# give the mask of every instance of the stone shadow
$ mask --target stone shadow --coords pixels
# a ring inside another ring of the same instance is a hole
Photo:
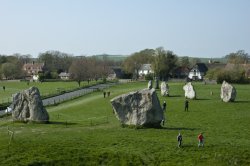
[[[236,103],[250,103],[250,101],[233,101]]]
[[[192,131],[200,129],[198,128],[193,128],[179,127],[163,127],[160,129],[171,130],[184,131],[182,130],[186,131]]]
[[[194,100],[210,100],[212,99],[202,98],[197,98]]]
[[[183,97],[180,95],[170,95],[167,97]]]
[[[46,124],[62,125],[76,125],[77,123],[70,122],[62,121],[63,122],[55,121],[50,121]]]

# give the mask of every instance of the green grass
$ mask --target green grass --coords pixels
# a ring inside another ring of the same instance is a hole
[[[47,96],[55,94],[60,93],[60,91],[69,91],[75,89],[79,87],[77,83],[75,81],[69,82],[42,82],[44,83],[36,82],[30,82],[28,85],[26,82],[12,81],[0,81],[0,103],[4,103],[9,102],[12,100],[12,94],[14,94],[28,88],[33,86],[38,87],[39,90],[41,95],[43,96]],[[81,82],[81,87],[87,86],[89,84],[85,81],[83,82]],[[96,81],[92,81],[91,80],[90,85],[95,84],[96,84]],[[6,88],[5,91],[3,90],[3,86],[7,87]]]
[[[166,124],[162,129],[144,128],[140,129],[130,128],[122,128],[113,114],[109,100],[118,95],[134,90],[141,89],[147,86],[146,82],[119,85],[111,88],[111,97],[104,99],[101,92],[96,92],[77,99],[72,101],[66,102],[54,107],[51,106],[47,108],[51,119],[51,124],[33,124],[13,123],[6,118],[2,118],[0,122],[0,165],[250,165],[250,142],[249,138],[250,132],[250,93],[249,95],[250,85],[235,85],[238,93],[235,103],[225,103],[221,102],[219,97],[220,91],[220,85],[203,85],[199,83],[194,84],[197,92],[198,99],[189,101],[190,105],[189,112],[184,112],[184,99],[182,87],[183,83],[169,83],[171,97],[162,97],[158,94],[161,104],[165,99],[167,102]],[[205,139],[205,148],[197,148],[197,137],[200,132],[203,132]],[[176,138],[180,130],[183,136],[183,148],[177,148],[177,143]],[[15,132],[13,141],[11,143],[8,151],[8,144],[10,137],[7,133],[7,126]],[[212,89],[214,95],[209,95]]]

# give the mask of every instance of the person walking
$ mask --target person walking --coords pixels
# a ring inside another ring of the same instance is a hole
[[[201,132],[198,136],[198,147],[202,146],[203,148],[204,146],[204,137]]]
[[[181,148],[182,144],[182,136],[180,132],[177,137],[178,145],[179,148]]]
[[[164,127],[165,122],[165,118],[166,106],[167,106],[166,101],[164,101],[162,106],[163,114],[162,124]]]
[[[186,98],[185,102],[184,106],[185,104],[185,109],[183,110],[188,111],[189,106],[189,102]]]
[[[106,92],[105,91],[103,93],[105,99],[106,95]]]

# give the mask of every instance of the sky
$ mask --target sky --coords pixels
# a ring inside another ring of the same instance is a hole
[[[25,54],[29,54],[33,57],[37,57],[39,54],[49,50],[56,50],[77,56],[82,55],[112,54],[115,55],[129,55],[135,52],[148,48],[164,47],[164,49],[172,51],[179,56],[204,57],[209,58],[222,57],[232,52],[243,50],[250,54],[250,0],[0,0],[0,54],[9,55],[16,53]]]

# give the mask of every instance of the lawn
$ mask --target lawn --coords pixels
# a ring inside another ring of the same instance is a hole
[[[0,81],[0,104],[3,103],[10,102],[12,99],[12,94],[14,94],[21,91],[22,90],[27,89],[30,87],[34,86],[38,87],[40,92],[42,96],[47,96],[62,92],[63,91],[67,91],[75,89],[79,87],[77,83],[75,81],[65,82],[66,81],[58,82],[42,82],[44,83],[38,82],[30,82],[28,85],[27,82],[13,81]],[[87,86],[89,84],[85,81],[83,82],[81,82],[81,87]],[[90,85],[96,84],[96,81],[92,81],[91,80]],[[3,90],[3,86],[5,86],[5,91]]]
[[[183,83],[169,83],[170,89],[170,97],[161,97],[159,91],[157,91],[161,104],[165,99],[167,103],[166,124],[162,129],[146,128],[142,128],[138,129],[121,127],[117,119],[114,117],[110,103],[110,99],[118,95],[134,90],[145,88],[148,84],[145,82],[118,85],[110,88],[111,94],[110,98],[103,98],[102,92],[95,92],[75,100],[66,102],[56,106],[47,107],[51,120],[51,124],[33,124],[13,123],[7,118],[0,119],[0,165],[250,165],[250,142],[249,138],[250,132],[250,92],[250,85],[235,85],[237,92],[236,102],[232,103],[224,103],[220,101],[220,85],[204,85],[200,83],[195,83],[195,87],[197,94],[197,100],[190,100],[189,112],[184,112],[184,93],[182,89]],[[201,148],[197,147],[197,137],[200,132],[203,132],[205,139],[205,147]],[[180,131],[183,136],[183,148],[178,148],[176,138]],[[9,146],[9,141],[11,137],[7,132],[7,127],[14,132],[14,136]],[[214,95],[209,95],[212,90]]]

